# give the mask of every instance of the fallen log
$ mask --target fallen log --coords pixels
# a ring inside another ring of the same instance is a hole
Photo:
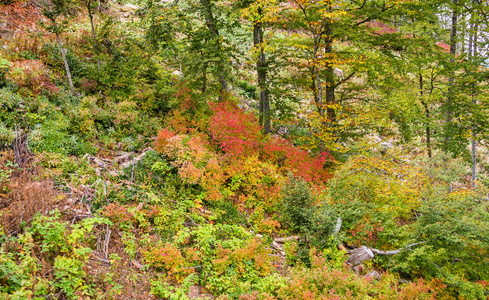
[[[372,250],[365,246],[360,247],[350,251],[350,254],[347,263],[352,265],[354,267],[360,265],[365,261],[373,259],[374,257]]]
[[[288,236],[290,237],[275,238],[274,241],[278,243],[282,243],[282,244],[286,242],[287,241],[294,240],[298,240],[299,238],[299,236]]]

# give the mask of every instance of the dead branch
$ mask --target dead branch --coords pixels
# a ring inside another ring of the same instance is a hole
[[[406,247],[394,250],[386,251],[380,250],[373,248],[369,248],[372,252],[378,255],[387,255],[387,256],[391,255],[395,255],[400,253],[401,251],[405,249],[412,250],[411,247],[428,242],[426,241],[422,241],[420,242],[414,243],[407,246]]]

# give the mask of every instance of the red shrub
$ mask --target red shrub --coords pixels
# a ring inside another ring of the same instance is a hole
[[[280,165],[284,169],[292,172],[294,175],[303,177],[307,181],[321,182],[330,178],[331,174],[326,170],[324,170],[323,165],[326,161],[335,159],[327,152],[322,152],[315,158],[310,157],[306,151],[295,146],[289,141],[281,137],[275,136],[264,143],[262,150],[262,154],[264,158],[269,159]]]
[[[222,149],[226,154],[226,156],[236,160],[243,157],[248,157],[254,155],[258,155],[264,160],[270,160],[274,163],[278,164],[282,170],[292,172],[294,175],[303,177],[306,181],[322,182],[330,178],[331,174],[323,168],[324,162],[335,159],[327,152],[323,152],[315,158],[310,157],[308,152],[299,148],[294,146],[291,142],[283,138],[276,136],[264,141],[261,132],[261,128],[254,116],[233,105],[228,102],[213,104],[211,108],[214,113],[210,120],[209,129],[212,138]]]
[[[233,105],[228,102],[224,102],[211,105],[211,108],[214,113],[210,120],[209,129],[212,139],[216,142],[229,157],[233,158],[250,156],[257,153],[259,149],[259,145],[261,138],[260,127],[253,115],[245,113],[244,111]]]

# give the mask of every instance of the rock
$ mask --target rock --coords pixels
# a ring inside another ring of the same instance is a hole
[[[147,151],[151,150],[153,149],[149,147],[149,148],[144,149],[143,152],[136,157],[132,160],[124,163],[120,165],[120,169],[122,170],[137,164],[139,161],[140,160],[145,156]]]
[[[363,264],[359,264],[361,265],[357,265],[352,268],[354,272],[358,275],[361,275],[364,269],[364,268]]]
[[[10,29],[3,28],[1,29],[0,30],[0,34],[3,40],[9,41],[13,39],[14,35],[14,31],[8,30]]]
[[[344,73],[343,70],[339,69],[340,68],[335,68],[333,71],[334,75],[335,75],[342,79],[342,81],[344,77]]]
[[[134,267],[140,270],[143,270],[144,269],[144,265],[143,265],[137,261],[136,260],[132,260],[131,263]]]
[[[131,157],[133,157],[135,153],[133,152],[127,152],[129,153],[124,153],[120,155],[119,155],[115,158],[115,162],[120,163],[127,161],[131,159]]]
[[[393,147],[392,143],[387,142],[383,142],[380,144],[381,148],[380,152],[383,156],[384,155],[387,153],[389,149]]]
[[[8,24],[8,22],[4,20],[0,20],[0,29],[6,29]]]
[[[364,277],[369,277],[373,278],[377,280],[380,280],[381,278],[381,277],[380,273],[374,270],[374,271],[369,272],[368,274],[364,275]]]
[[[127,12],[134,13],[137,9],[138,11],[139,7],[135,5],[131,4],[126,4],[119,8],[119,11],[122,12]]]
[[[97,168],[104,169],[107,167],[105,163],[100,159],[96,157],[93,160],[93,162],[99,167]]]
[[[120,174],[120,172],[116,171],[110,171],[109,174],[110,176],[115,177],[119,176]]]

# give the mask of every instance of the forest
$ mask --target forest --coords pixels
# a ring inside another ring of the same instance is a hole
[[[489,86],[489,3],[481,0],[0,0],[0,299],[238,299],[243,300],[316,299],[489,299]]]

